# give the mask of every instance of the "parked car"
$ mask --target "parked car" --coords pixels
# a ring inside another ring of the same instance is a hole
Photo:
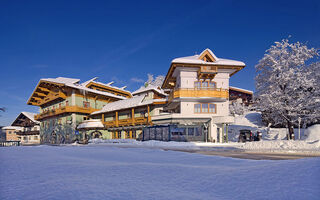
[[[250,141],[248,142],[255,141],[260,141],[262,138],[262,134],[261,132],[257,132],[256,135],[253,134],[251,130],[245,129],[241,130],[240,131],[239,138],[238,142],[245,142]]]
[[[243,129],[245,130],[240,130],[239,138],[238,142],[241,142],[254,141],[254,139],[253,134],[251,130]]]

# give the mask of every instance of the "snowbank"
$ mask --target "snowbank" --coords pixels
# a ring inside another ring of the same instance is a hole
[[[243,115],[236,115],[235,117],[235,121],[234,125],[243,126],[255,127],[259,127],[263,126],[261,118],[261,113],[259,112],[252,111],[248,112]]]
[[[320,141],[320,124],[315,124],[317,125],[314,125],[308,128],[307,129],[304,134],[306,138],[305,140],[308,141]]]
[[[243,144],[238,143],[232,143],[234,142],[226,143],[213,143],[207,142],[209,143],[203,142],[180,142],[170,141],[168,142],[152,140],[146,141],[138,141],[131,139],[113,139],[107,140],[97,139],[93,139],[89,141],[89,145],[96,145],[115,146],[122,147],[149,148],[158,148],[162,149],[183,150],[197,150],[206,148],[219,147],[235,147]]]
[[[297,140],[293,141],[283,140],[276,140],[272,141],[268,141],[248,142],[244,143],[241,147],[240,145],[239,148],[247,150],[253,150],[261,152],[279,152],[277,151],[285,152],[283,151],[290,152],[298,152],[296,151],[303,152],[315,152],[320,153],[320,141],[314,142],[299,141]]]

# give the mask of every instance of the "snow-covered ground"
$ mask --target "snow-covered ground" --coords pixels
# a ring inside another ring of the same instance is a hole
[[[314,158],[291,160],[272,161],[268,160],[260,161],[211,156],[173,151],[164,151],[159,149],[145,148],[119,148],[101,145],[90,145],[86,146],[44,146],[0,148],[1,163],[0,168],[0,200],[19,199],[66,199],[70,200],[77,199],[203,199],[307,199],[319,199],[320,193],[319,187],[320,183],[320,158]]]

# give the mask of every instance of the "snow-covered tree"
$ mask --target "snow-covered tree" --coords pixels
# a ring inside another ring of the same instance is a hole
[[[239,115],[243,115],[244,113],[248,111],[248,109],[243,103],[236,101],[234,103],[233,101],[231,105],[230,103],[229,110],[230,108],[230,113]]]
[[[161,75],[157,76],[154,80],[154,76],[152,74],[148,74],[148,79],[145,83],[145,87],[147,87],[149,85],[158,86],[156,87],[161,87],[162,84],[165,78],[163,75]]]
[[[306,62],[318,54],[317,50],[313,48],[309,48],[299,42],[293,43],[289,43],[288,39],[285,39],[280,42],[276,42],[266,53],[256,66],[256,98],[257,106],[267,118],[273,121],[273,125],[286,124],[289,129],[289,137],[293,136],[293,131],[292,126],[297,123],[298,117],[301,117],[303,122],[306,123],[320,117],[320,102],[319,91],[320,87],[314,87],[319,85],[319,78],[315,77],[320,73],[319,68],[319,64],[316,63],[309,65]]]

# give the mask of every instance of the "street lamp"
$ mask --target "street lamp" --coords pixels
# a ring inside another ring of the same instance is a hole
[[[299,136],[299,141],[300,139],[300,129],[301,117],[298,117],[298,121],[299,125],[298,123],[299,128],[299,132],[298,130]]]

